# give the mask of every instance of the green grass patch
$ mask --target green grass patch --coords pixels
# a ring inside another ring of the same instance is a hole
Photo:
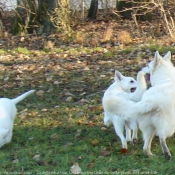
[[[12,51],[15,51],[13,52],[21,53],[27,55],[29,55],[31,53],[30,50],[26,49],[28,48],[22,47],[18,47]]]
[[[160,54],[164,54],[168,52],[168,51],[172,51],[171,52],[173,55],[175,52],[175,47],[171,46],[167,46],[155,44],[150,44],[152,45],[142,46],[141,49],[145,50],[143,49],[147,49],[153,52],[158,51],[159,51]]]
[[[118,54],[127,54],[132,52],[133,50],[133,48],[131,47],[129,47],[118,51]]]
[[[0,55],[2,55],[6,53],[4,50],[5,49],[0,49]]]
[[[14,61],[14,57],[8,58],[2,70],[8,77],[7,81],[1,80],[0,93],[1,97],[13,98],[30,89],[36,89],[36,94],[32,95],[17,105],[18,110],[18,114],[15,121],[12,142],[1,147],[0,160],[0,174],[14,173],[21,174],[25,174],[29,173],[34,174],[70,174],[70,169],[76,161],[82,169],[82,174],[105,174],[109,175],[114,174],[147,174],[170,175],[174,172],[175,150],[175,141],[173,137],[167,139],[168,146],[172,152],[173,156],[171,161],[167,161],[162,154],[161,148],[158,139],[155,137],[152,143],[152,152],[156,156],[149,158],[143,154],[142,149],[143,146],[142,135],[139,131],[139,138],[138,143],[135,147],[131,144],[128,145],[128,153],[121,153],[121,140],[116,136],[113,126],[109,127],[104,130],[103,119],[103,110],[101,104],[102,97],[105,89],[111,84],[115,65],[107,62],[104,58],[109,59],[115,63],[117,59],[113,57],[116,51],[106,52],[103,56],[96,54],[94,59],[90,60],[89,56],[80,57],[81,62],[77,64],[77,59],[62,59],[62,53],[68,53],[80,55],[84,52],[90,54],[96,52],[101,52],[101,48],[94,49],[82,47],[83,48],[60,49],[49,51],[52,54],[56,52],[60,57],[45,56],[45,52],[33,51],[27,61]],[[128,65],[123,65],[120,60],[117,64],[119,71],[123,71]],[[19,53],[26,53],[18,48]],[[85,66],[88,66],[89,70],[84,70]],[[122,53],[128,53],[131,48]],[[129,74],[137,72],[129,72]]]

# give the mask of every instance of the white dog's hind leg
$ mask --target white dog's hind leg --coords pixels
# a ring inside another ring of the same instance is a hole
[[[125,127],[126,139],[127,142],[131,142],[131,131],[127,125],[125,123]]]
[[[171,159],[171,154],[167,146],[165,138],[159,136],[160,145],[161,145],[163,153],[164,153],[166,159],[169,160]]]
[[[112,124],[112,123],[108,115],[106,115],[108,114],[104,112],[104,117],[103,122],[104,120],[104,125],[109,126]]]
[[[137,134],[138,128],[137,123],[135,119],[131,119],[133,120],[128,120],[127,123],[128,127],[132,130],[132,136],[131,140],[134,146],[137,142]]]
[[[115,129],[116,134],[119,136],[122,143],[122,148],[128,149],[127,148],[127,142],[125,137],[124,136],[124,125],[125,125],[123,120],[116,120],[112,122],[114,123],[113,124]]]
[[[137,136],[138,128],[136,128],[132,130],[132,142],[135,146],[138,140]]]
[[[149,156],[153,156],[153,154],[151,152],[151,146],[152,140],[155,134],[155,129],[154,129],[150,127],[148,128],[146,129],[148,130],[142,131],[143,135],[144,143],[143,150],[145,154]]]

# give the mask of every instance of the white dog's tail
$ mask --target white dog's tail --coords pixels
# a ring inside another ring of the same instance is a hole
[[[27,92],[14,99],[11,100],[15,103],[13,104],[16,104],[24,99],[31,94],[35,92],[35,90],[31,90]]]

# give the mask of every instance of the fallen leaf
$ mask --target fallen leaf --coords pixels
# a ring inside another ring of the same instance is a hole
[[[83,103],[89,103],[89,101],[85,99],[82,99],[78,102]]]
[[[79,125],[83,124],[83,121],[82,120],[78,120],[77,124],[78,122],[78,126]]]
[[[105,78],[107,76],[105,75],[100,75],[101,78]]]
[[[101,106],[89,106],[88,109],[91,110],[102,110],[104,108]]]
[[[43,161],[43,165],[45,166],[49,166],[49,165],[47,161]]]
[[[39,160],[40,162],[40,155],[38,154],[34,156],[33,159],[34,160],[38,162]]]
[[[58,134],[56,133],[53,134],[49,137],[54,140],[57,140],[58,138]]]
[[[78,129],[77,132],[80,133],[83,131],[80,129]]]
[[[75,145],[71,142],[69,142],[67,143],[62,147],[66,149],[67,149],[67,147]]]
[[[77,113],[76,116],[77,117],[79,117],[85,114],[81,111]]]
[[[106,150],[102,150],[101,152],[100,150],[100,154],[104,156],[107,156],[111,154],[111,152]]]
[[[68,92],[66,92],[65,95],[68,96],[74,96],[72,93]]]
[[[46,80],[47,82],[52,81],[53,77],[47,77]]]
[[[89,67],[85,67],[84,70],[85,71],[89,71],[90,70]]]
[[[129,152],[128,151],[126,148],[123,148],[120,150],[121,154],[125,154]]]
[[[42,112],[46,112],[48,110],[44,108],[40,111]]]
[[[82,96],[86,94],[86,92],[84,92],[79,95]]]
[[[8,81],[9,79],[9,77],[6,77],[5,76],[4,81]]]
[[[101,128],[102,131],[106,131],[108,129],[104,127],[101,127]]]
[[[87,165],[87,169],[88,167],[89,169],[94,167],[94,163],[90,163]]]
[[[106,147],[106,151],[111,151],[111,147]]]
[[[15,161],[14,159],[12,163],[19,163],[19,159],[15,159]]]
[[[72,167],[70,168],[70,172],[73,174],[80,174],[81,172],[81,168],[80,168],[78,163],[74,163]]]
[[[92,146],[93,145],[96,145],[100,142],[96,139],[95,139],[91,141]]]
[[[54,83],[52,84],[57,85],[61,83],[58,81],[54,81]]]
[[[81,134],[79,133],[78,132],[75,136],[75,138],[80,137]]]
[[[72,101],[74,99],[70,96],[65,100],[68,102]]]
[[[44,92],[43,90],[38,90],[40,91],[36,92],[36,95],[41,96],[45,93]]]
[[[88,162],[87,168],[93,168],[94,166],[94,164],[95,160],[92,160],[89,164]]]

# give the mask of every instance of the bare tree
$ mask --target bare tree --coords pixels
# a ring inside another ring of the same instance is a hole
[[[97,14],[98,10],[98,0],[91,0],[91,3],[87,18],[90,19],[96,19]]]
[[[175,2],[172,0],[167,1],[161,0],[144,0],[140,1],[136,0],[122,0],[118,2],[122,3],[121,2],[128,5],[126,6],[124,6],[123,9],[118,10],[117,12],[118,14],[126,12],[130,12],[131,15],[130,15],[133,19],[138,29],[139,29],[139,25],[137,20],[138,20],[141,15],[141,17],[145,16],[145,19],[149,18],[153,15],[151,14],[156,14],[157,19],[156,20],[163,23],[165,32],[172,37],[174,37],[175,33],[175,27],[172,15],[174,15],[175,6]],[[130,7],[127,6],[130,5]]]

